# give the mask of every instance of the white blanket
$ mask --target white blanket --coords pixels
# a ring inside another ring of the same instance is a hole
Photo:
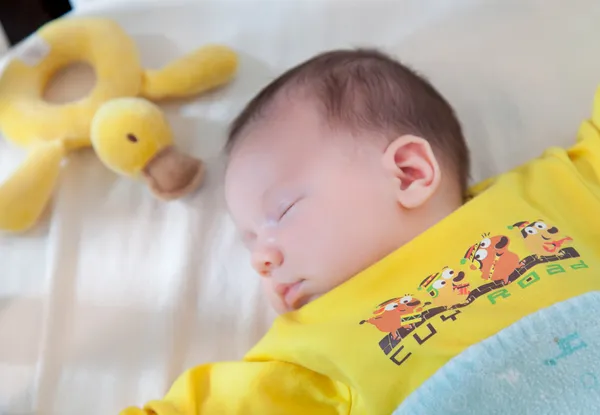
[[[225,210],[222,195],[223,160],[220,150],[228,122],[257,90],[284,69],[320,51],[334,47],[373,46],[384,48],[427,75],[456,106],[474,154],[473,177],[478,180],[524,162],[551,144],[569,145],[580,120],[588,115],[594,90],[600,79],[600,3],[595,0],[499,0],[495,1],[443,0],[338,1],[328,0],[282,1],[172,0],[92,2],[74,13],[115,18],[137,41],[146,67],[155,67],[206,42],[225,42],[241,53],[240,77],[228,88],[182,106],[165,105],[182,148],[208,161],[208,182],[201,192],[186,200],[169,203],[156,202],[141,185],[118,177],[103,167],[89,150],[70,156],[52,207],[38,229],[23,236],[0,236],[0,414],[104,415],[163,395],[176,376],[188,367],[214,359],[238,359],[265,332],[272,318]],[[0,180],[5,178],[23,157],[23,153],[0,140]]]

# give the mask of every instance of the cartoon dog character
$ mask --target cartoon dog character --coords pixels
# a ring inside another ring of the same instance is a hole
[[[399,336],[397,330],[401,328],[412,328],[416,322],[421,320],[418,314],[414,316],[414,313],[419,313],[423,310],[423,306],[430,303],[422,304],[420,300],[409,295],[406,295],[400,298],[393,298],[378,305],[373,313],[372,317],[366,320],[362,320],[359,324],[369,323],[373,325],[378,329],[383,332],[391,334],[393,339],[397,340]]]
[[[549,226],[541,220],[538,220],[533,222],[525,221],[515,223],[512,227],[520,230],[521,235],[528,250],[539,256],[548,256],[555,255],[560,250],[562,246],[572,241],[571,237],[561,235],[559,229],[555,226]]]
[[[431,296],[434,307],[442,306],[447,308],[464,302],[470,292],[470,284],[466,277],[465,271],[456,271],[450,267],[445,267],[439,272],[431,275],[424,279],[417,290],[425,290]]]
[[[472,262],[470,266],[473,270],[477,269],[481,271],[481,278],[485,280],[490,280],[494,281],[503,280],[504,284],[508,284],[511,273],[520,266],[520,261],[518,255],[508,249],[510,240],[507,236],[501,235],[497,235],[490,238],[488,234],[478,243],[470,247],[467,251],[462,261],[463,264],[468,261]]]

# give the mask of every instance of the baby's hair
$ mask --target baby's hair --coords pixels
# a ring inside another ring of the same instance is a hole
[[[231,125],[226,150],[230,152],[244,128],[263,116],[270,104],[284,91],[302,90],[322,105],[326,118],[332,126],[362,131],[369,131],[383,134],[391,140],[405,134],[410,134],[427,139],[433,149],[455,172],[464,191],[467,185],[469,174],[469,153],[460,124],[452,108],[444,98],[428,81],[406,66],[380,51],[368,49],[336,50],[320,54],[288,70],[260,91],[247,105]]]

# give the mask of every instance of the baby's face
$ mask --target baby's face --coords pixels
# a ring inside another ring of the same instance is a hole
[[[274,111],[267,118],[250,126],[232,152],[226,176],[225,190],[228,208],[251,254],[252,266],[262,278],[268,297],[279,313],[297,309],[331,290],[396,249],[419,232],[418,225],[410,222],[396,199],[396,185],[382,164],[382,156],[388,143],[380,137],[354,136],[347,132],[330,129],[322,120],[314,106],[307,102],[295,102]]]

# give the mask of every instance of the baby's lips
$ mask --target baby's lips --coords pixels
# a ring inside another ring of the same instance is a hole
[[[153,193],[159,198],[165,200],[169,200],[176,199],[190,193],[198,188],[202,184],[204,176],[204,165],[201,161],[180,152],[173,146],[169,146],[158,153],[147,163],[142,172],[144,178]]]

